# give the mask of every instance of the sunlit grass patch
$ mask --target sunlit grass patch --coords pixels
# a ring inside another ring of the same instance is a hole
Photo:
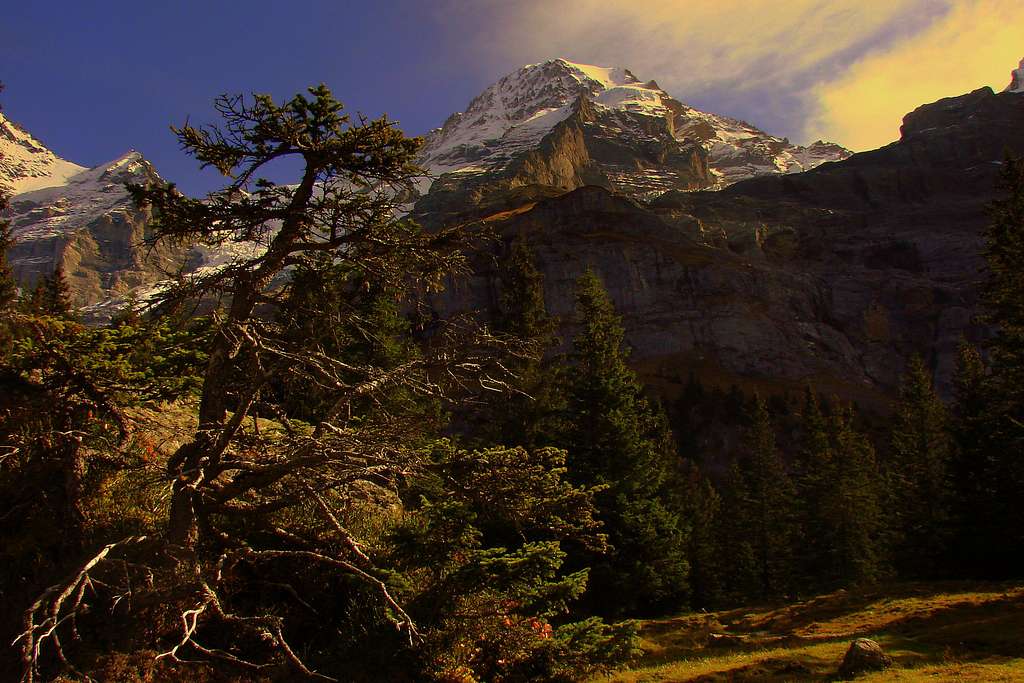
[[[832,681],[847,647],[855,637],[875,638],[895,663],[888,671],[857,678],[866,681],[1024,681],[1024,587],[1004,584],[914,583],[869,590],[841,591],[786,605],[732,610],[643,622],[641,634],[644,657],[630,670],[619,672],[608,680],[621,683],[703,681]]]

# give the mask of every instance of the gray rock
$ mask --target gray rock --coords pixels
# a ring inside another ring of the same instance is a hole
[[[892,664],[892,659],[884,653],[881,647],[876,641],[865,638],[859,638],[851,643],[838,670],[838,674],[843,678],[849,679],[866,672],[883,670]]]

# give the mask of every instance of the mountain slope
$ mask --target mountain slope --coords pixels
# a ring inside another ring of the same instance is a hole
[[[845,158],[849,151],[822,141],[808,147],[799,147],[738,120],[699,111],[672,98],[653,81],[643,82],[627,69],[598,67],[558,59],[524,67],[504,77],[473,100],[464,113],[457,113],[428,135],[419,163],[435,175],[451,174],[462,183],[483,177],[502,178],[517,159],[538,148],[543,140],[583,109],[586,113],[583,145],[587,153],[581,166],[592,165],[591,175],[604,175],[602,184],[634,196],[647,197],[666,190],[724,186],[752,176],[803,171],[824,162]],[[690,156],[694,172],[681,174],[669,158],[674,155]],[[531,184],[532,177],[522,177],[512,181],[511,186]],[[618,149],[612,152],[605,148],[612,139]]]
[[[173,270],[185,259],[187,249],[163,247],[150,251],[143,244],[150,216],[135,206],[124,184],[159,181],[159,174],[138,152],[131,151],[105,164],[87,168],[62,159],[21,128],[0,115],[0,186],[13,193],[8,213],[15,243],[7,255],[16,277],[25,286],[31,286],[41,276],[51,274],[57,266],[62,266],[71,288],[73,303],[77,306],[89,305],[165,277],[164,271]]]
[[[690,370],[714,384],[737,383],[768,391],[807,385],[885,407],[908,357],[918,351],[936,369],[940,387],[947,391],[960,336],[978,339],[984,332],[974,327],[983,232],[1005,149],[1024,155],[1024,96],[994,93],[987,88],[923,106],[906,116],[899,142],[803,173],[753,178],[714,192],[670,192],[645,205],[594,186],[553,198],[531,198],[518,209],[508,205],[484,221],[506,241],[523,240],[535,250],[550,312],[571,321],[573,281],[589,266],[602,277],[624,321],[634,358],[650,382],[680,388]],[[492,259],[480,257],[473,280],[453,287],[438,304],[443,309],[494,311],[500,306],[500,281]]]
[[[64,184],[72,176],[86,170],[86,168],[60,158],[18,125],[9,120],[0,112],[0,193],[16,194]]]

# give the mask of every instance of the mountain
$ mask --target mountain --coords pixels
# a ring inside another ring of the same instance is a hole
[[[27,288],[41,276],[52,273],[58,265],[62,266],[71,288],[73,303],[78,306],[90,305],[166,277],[164,271],[173,269],[185,259],[185,249],[163,247],[150,251],[142,245],[150,215],[134,206],[125,184],[161,180],[156,171],[138,152],[131,151],[107,163],[89,169],[61,158],[19,126],[0,115],[0,188],[12,194],[8,213],[15,242],[8,255],[16,277]]]
[[[798,389],[807,384],[881,407],[887,404],[909,355],[918,351],[936,369],[940,386],[948,392],[957,343],[963,334],[976,340],[986,333],[974,325],[983,236],[1005,150],[1024,155],[1024,95],[983,89],[923,106],[906,116],[898,142],[802,173],[752,178],[719,191],[669,192],[646,204],[601,187],[586,187],[554,197],[528,198],[517,207],[509,200],[500,212],[480,216],[482,224],[503,238],[498,261],[514,241],[523,240],[535,251],[550,312],[571,321],[573,282],[588,266],[601,276],[624,320],[634,360],[649,382],[671,392],[682,387],[690,371],[717,385],[736,383],[761,390]],[[502,293],[494,259],[483,255],[470,282],[456,284],[436,302],[440,309],[497,311]]]
[[[431,302],[442,313],[471,310],[491,315],[502,301],[496,264],[514,240],[525,240],[536,253],[549,309],[565,321],[562,338],[569,339],[574,279],[590,266],[603,278],[625,322],[634,361],[649,382],[671,394],[691,371],[716,384],[735,383],[761,389],[799,388],[806,384],[878,405],[888,402],[907,357],[918,351],[936,368],[940,387],[948,390],[956,344],[963,334],[976,340],[987,333],[974,324],[984,227],[1006,149],[1024,155],[1024,96],[1013,87],[998,95],[988,88],[925,105],[905,116],[900,140],[877,150],[852,155],[823,143],[802,149],[741,123],[689,108],[625,69],[603,69],[556,60],[524,68],[500,80],[429,136],[420,161],[437,175],[422,187],[412,214],[429,226],[455,221],[500,237],[491,251],[474,256],[474,273]],[[139,247],[149,218],[132,206],[122,182],[159,178],[137,152],[89,170],[62,160],[17,127],[8,127],[3,182],[24,189],[11,201],[17,244],[10,255],[18,276],[27,283],[61,263],[70,277],[77,302],[91,304],[157,281],[176,266],[215,267],[230,256],[193,249],[147,253]]]
[[[668,190],[718,188],[758,175],[798,172],[849,156],[850,152],[832,143],[817,142],[806,148],[766,133],[745,122],[697,110],[671,97],[652,80],[644,82],[627,69],[590,66],[557,59],[524,67],[504,77],[473,99],[465,112],[453,114],[442,127],[428,134],[419,163],[442,181],[437,184],[450,194],[452,187],[512,187],[535,184],[571,189],[593,183],[638,198],[649,198]]]
[[[525,67],[499,80],[471,102],[465,113],[452,115],[443,127],[429,134],[420,162],[439,179],[423,183],[417,210],[426,223],[443,221],[496,200],[517,202],[521,192],[533,197],[554,195],[585,185],[597,185],[638,198],[652,198],[667,190],[722,187],[736,180],[766,173],[792,172],[850,154],[838,146],[819,143],[803,149],[739,121],[701,112],[673,99],[652,81],[642,82],[626,69],[603,68],[553,60]],[[64,160],[23,129],[0,115],[0,188],[13,195],[10,214],[17,243],[10,255],[17,277],[28,286],[60,264],[70,280],[76,305],[92,305],[158,280],[184,262],[200,266],[221,261],[219,254],[160,250],[149,260],[140,248],[148,217],[136,210],[122,184],[160,179],[150,164],[135,151],[92,169]]]
[[[60,158],[18,125],[10,121],[0,112],[0,193],[15,194],[63,184],[72,176],[86,170],[86,168]]]

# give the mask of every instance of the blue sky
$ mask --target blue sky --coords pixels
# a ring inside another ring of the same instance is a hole
[[[83,165],[96,165],[135,147],[151,160],[164,176],[192,192],[216,185],[217,177],[198,179],[194,163],[180,153],[167,126],[185,121],[209,121],[213,97],[224,92],[269,92],[282,99],[318,82],[326,82],[350,110],[397,118],[408,133],[416,135],[436,126],[486,85],[484,76],[460,69],[459,59],[443,49],[444,32],[439,15],[424,2],[357,3],[353,2],[173,2],[24,2],[5,9],[0,27],[0,79],[7,87],[0,100],[7,116],[23,125],[58,154]]]
[[[56,1],[8,3],[0,27],[0,78],[8,87],[0,97],[5,112],[63,157],[84,165],[97,165],[135,147],[154,163],[164,177],[195,193],[217,186],[214,174],[198,175],[195,164],[179,151],[167,125],[211,120],[210,103],[219,93],[257,91],[285,98],[312,84],[326,82],[350,110],[396,118],[408,134],[420,134],[437,126],[490,83],[523,64],[561,56],[579,62],[631,68],[641,79],[655,78],[664,89],[691,105],[740,118],[801,143],[823,136],[860,150],[896,139],[901,115],[921,103],[986,85],[1001,88],[1024,51],[1024,32],[1016,0],[785,0],[384,0],[378,2],[170,0],[146,2]]]

